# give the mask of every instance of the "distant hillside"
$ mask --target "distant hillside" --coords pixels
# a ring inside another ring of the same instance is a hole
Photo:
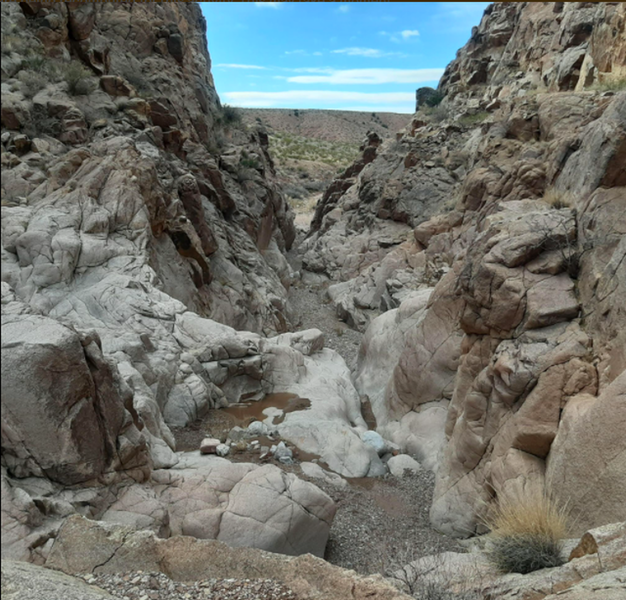
[[[374,131],[380,136],[384,138],[392,136],[399,130],[406,126],[412,115],[393,113],[345,111],[336,110],[290,109],[240,109],[245,123],[252,124],[260,121],[267,128],[269,133],[284,133],[306,138],[313,138],[333,142],[360,144],[368,131]]]

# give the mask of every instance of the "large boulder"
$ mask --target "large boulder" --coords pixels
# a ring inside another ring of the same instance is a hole
[[[139,529],[151,529],[161,536],[188,535],[200,539],[216,539],[235,547],[252,547],[289,555],[309,553],[322,557],[336,508],[332,500],[314,485],[282,471],[274,465],[257,466],[247,463],[231,463],[222,457],[186,456],[172,469],[155,471],[149,483],[125,487],[100,518],[106,522],[128,524]]]
[[[146,444],[132,417],[132,394],[110,364],[104,359],[97,336],[88,334],[80,335],[74,330],[49,318],[37,315],[2,317],[2,437],[3,459],[11,474],[20,477],[31,475],[44,476],[63,484],[70,485],[94,479],[108,471],[133,470],[150,472]]]
[[[597,397],[579,396],[572,398],[565,408],[547,463],[546,484],[548,491],[563,501],[571,512],[576,532],[613,522],[626,520],[626,507],[622,499],[626,496],[626,392],[626,372],[624,372]]]

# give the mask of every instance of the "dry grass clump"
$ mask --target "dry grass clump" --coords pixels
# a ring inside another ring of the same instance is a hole
[[[618,92],[619,91],[626,90],[626,77],[622,77],[620,78],[616,78],[606,79],[591,86],[591,90],[603,92],[606,91]]]
[[[544,494],[536,493],[516,500],[501,501],[498,507],[486,521],[491,530],[491,544],[487,551],[488,556],[498,569],[505,573],[517,573],[526,574],[540,569],[560,566],[565,562],[562,555],[562,542],[567,532],[567,512],[553,500]]]
[[[544,194],[543,199],[548,205],[555,209],[570,208],[573,204],[573,199],[569,193],[564,191],[559,190],[553,187],[548,188]]]

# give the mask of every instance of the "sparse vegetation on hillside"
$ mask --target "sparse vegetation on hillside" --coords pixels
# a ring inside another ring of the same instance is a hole
[[[77,61],[72,61],[60,66],[60,73],[62,78],[67,84],[69,94],[75,96],[82,95],[86,95],[92,92],[95,88],[95,83],[93,79],[92,74],[84,65]]]
[[[346,167],[359,155],[358,146],[354,144],[338,142],[332,142],[316,139],[302,137],[281,133],[276,133],[270,137],[270,151],[273,157],[281,162],[287,159],[314,161],[337,167]]]
[[[483,122],[489,115],[489,113],[485,111],[481,111],[470,115],[463,116],[458,119],[458,123],[465,126],[470,126],[479,124]]]
[[[439,123],[450,117],[450,111],[448,107],[438,104],[434,106],[426,106],[420,107],[419,113],[423,116],[426,121],[434,123]]]
[[[242,115],[239,109],[227,104],[223,104],[221,112],[221,120],[223,124],[227,126],[231,126],[239,124],[242,122]]]
[[[619,91],[626,90],[626,76],[621,78],[611,79],[601,82],[597,83],[590,88],[593,90],[602,92],[607,91],[611,91],[615,92]]]
[[[545,495],[537,492],[515,500],[501,501],[498,507],[486,521],[491,530],[491,543],[487,551],[490,559],[499,570],[505,573],[517,573],[526,574],[540,569],[559,566],[565,563],[562,554],[562,542],[567,532],[567,512],[552,499]]]

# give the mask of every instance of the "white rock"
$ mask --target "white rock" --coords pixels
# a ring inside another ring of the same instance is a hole
[[[317,464],[312,462],[304,462],[300,464],[302,471],[306,476],[316,479],[321,479],[333,486],[339,488],[343,488],[347,487],[348,483],[343,477],[325,470]]]
[[[274,455],[277,460],[286,459],[293,459],[293,453],[291,449],[286,446],[284,442],[281,441],[276,447],[275,452],[274,450]]]
[[[216,448],[216,454],[221,457],[223,457],[229,454],[230,450],[229,446],[225,444],[219,444]]]
[[[375,449],[378,455],[381,456],[387,452],[388,452],[388,446],[382,436],[376,432],[371,430],[361,433],[361,440],[366,444],[371,447]]]
[[[269,433],[269,428],[264,422],[260,421],[253,421],[247,428],[247,434],[250,436],[267,436]]]
[[[418,472],[422,469],[421,465],[414,459],[408,455],[404,454],[402,454],[391,457],[387,463],[387,466],[392,475],[402,478],[407,470],[414,473]]]

